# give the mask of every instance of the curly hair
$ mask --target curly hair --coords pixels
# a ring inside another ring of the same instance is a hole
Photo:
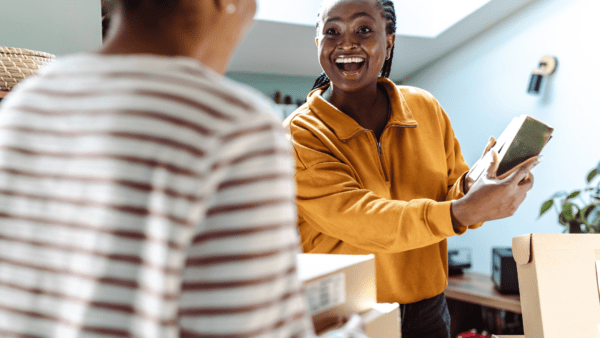
[[[386,27],[386,34],[395,34],[396,30],[396,16],[394,4],[391,0],[377,0],[378,5],[382,8],[382,16],[387,20]],[[385,61],[382,67],[381,74],[382,77],[389,77],[390,75],[394,52],[394,46],[393,46],[390,54],[390,58]],[[330,80],[324,72],[315,80],[312,90],[329,84]],[[321,11],[319,11],[318,15],[317,26],[317,31],[319,27]]]

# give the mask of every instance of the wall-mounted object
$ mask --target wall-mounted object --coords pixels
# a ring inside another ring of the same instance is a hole
[[[543,86],[544,78],[548,77],[554,73],[558,64],[557,57],[547,55],[542,57],[537,68],[533,70],[529,84],[528,93],[535,95],[539,94]]]

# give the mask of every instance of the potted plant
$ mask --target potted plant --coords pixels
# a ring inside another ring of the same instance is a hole
[[[573,191],[570,193],[563,191],[557,192],[541,205],[539,217],[554,207],[558,215],[558,222],[566,228],[564,232],[575,233],[600,233],[600,162],[597,167],[591,170],[587,175],[585,188]]]

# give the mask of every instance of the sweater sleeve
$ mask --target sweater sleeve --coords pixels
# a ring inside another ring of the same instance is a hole
[[[446,201],[450,201],[457,200],[465,196],[464,188],[465,177],[469,170],[469,168],[462,155],[460,144],[453,130],[448,116],[438,104],[444,123],[445,128],[444,133],[445,137],[446,159],[448,171],[448,192],[446,196]],[[482,226],[483,222],[470,225],[457,227],[456,234],[461,235],[465,233],[469,229],[475,229]]]
[[[309,130],[293,125],[290,128],[295,149],[296,162],[297,202],[300,216],[306,220],[319,232],[341,240],[356,247],[375,252],[401,252],[431,245],[456,234],[452,227],[450,211],[451,201],[438,202],[430,199],[416,199],[409,201],[390,200],[377,195],[370,190],[362,188],[352,168],[337,158],[325,144]]]

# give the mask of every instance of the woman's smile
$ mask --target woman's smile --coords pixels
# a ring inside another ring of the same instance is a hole
[[[338,57],[334,60],[337,67],[343,74],[348,75],[358,74],[358,72],[365,64],[365,57]]]

